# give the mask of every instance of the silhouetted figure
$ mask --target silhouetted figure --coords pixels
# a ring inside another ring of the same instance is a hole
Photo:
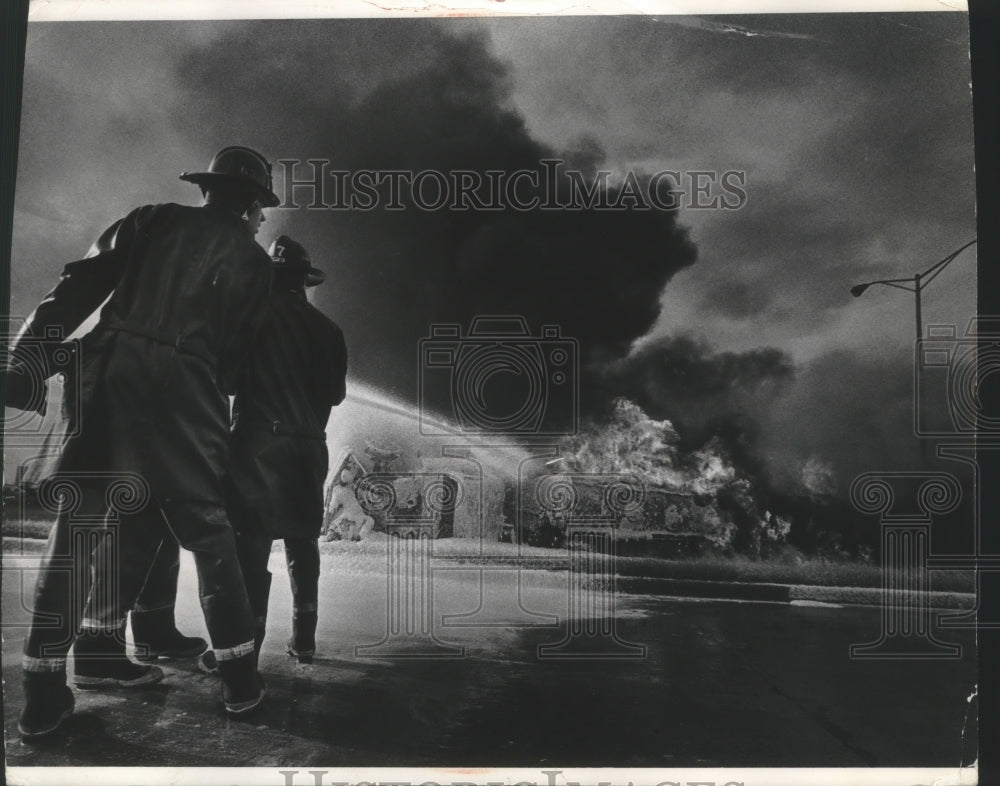
[[[255,620],[255,651],[258,655],[265,633],[271,575],[266,567],[274,538],[283,538],[293,600],[293,634],[287,645],[288,653],[307,663],[314,656],[320,562],[318,540],[323,519],[323,486],[329,469],[325,429],[332,407],[342,403],[346,393],[347,348],[340,328],[306,300],[305,287],[321,284],[326,276],[312,265],[305,247],[283,235],[270,246],[274,275],[265,321],[249,363],[237,385],[231,446],[232,469],[228,495],[230,512],[237,535],[237,546]]]
[[[57,327],[67,336],[106,299],[98,324],[82,341],[80,394],[81,432],[67,440],[58,467],[69,479],[95,467],[141,479],[138,497],[119,511],[113,538],[107,538],[94,554],[94,579],[79,638],[73,629],[76,577],[56,565],[56,556],[69,553],[72,509],[63,506],[50,536],[46,561],[37,580],[31,626],[25,643],[23,664],[25,705],[18,722],[23,739],[31,740],[52,733],[73,710],[74,698],[66,683],[66,655],[73,644],[76,682],[81,687],[131,687],[155,682],[163,675],[159,668],[132,663],[121,651],[126,615],[135,602],[162,539],[172,537],[194,553],[206,622],[220,666],[225,709],[232,714],[246,713],[262,702],[265,692],[253,659],[253,618],[236,555],[235,541],[224,504],[223,477],[226,472],[229,430],[227,391],[231,391],[264,312],[270,285],[270,262],[248,228],[246,215],[257,207],[278,205],[267,160],[249,148],[229,147],[216,154],[207,172],[182,174],[182,178],[202,186],[204,207],[163,204],[137,208],[104,232],[85,259],[67,265],[60,282],[34,311],[12,347],[7,405],[38,408],[40,404],[25,399],[18,372],[25,348]],[[83,488],[91,506],[101,489]]]

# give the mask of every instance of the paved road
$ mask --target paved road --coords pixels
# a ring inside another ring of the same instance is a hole
[[[57,739],[43,745],[25,746],[16,736],[16,716],[22,702],[18,661],[23,637],[20,583],[34,580],[7,565],[3,577],[5,720],[8,765],[295,766],[431,765],[680,767],[685,766],[956,766],[971,759],[975,717],[965,722],[975,678],[974,636],[949,632],[946,638],[963,644],[963,658],[949,661],[851,661],[848,645],[878,637],[879,610],[626,596],[618,598],[615,632],[620,642],[646,645],[644,657],[607,658],[632,650],[600,636],[587,640],[602,659],[540,659],[538,647],[559,642],[608,596],[569,594],[564,573],[527,572],[522,576],[524,607],[561,616],[559,627],[517,627],[516,575],[507,571],[486,574],[490,587],[480,617],[494,623],[491,627],[441,628],[441,615],[475,611],[481,578],[473,569],[434,574],[434,631],[440,641],[464,649],[460,656],[389,658],[384,649],[357,653],[356,646],[379,643],[388,628],[385,571],[341,557],[324,557],[319,648],[322,655],[311,665],[299,665],[282,652],[290,627],[290,598],[281,554],[275,553],[270,625],[261,664],[271,693],[266,707],[250,720],[234,721],[222,716],[218,683],[188,662],[167,666],[164,683],[140,692],[77,693],[77,712]],[[184,560],[178,611],[186,632],[203,631],[191,562]],[[402,642],[411,655],[425,653],[434,643],[416,636]],[[570,606],[584,612],[565,622]]]

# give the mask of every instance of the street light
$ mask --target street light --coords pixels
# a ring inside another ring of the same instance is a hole
[[[929,631],[931,627],[929,605],[922,594],[930,584],[928,545],[932,536],[929,522],[907,520],[905,516],[897,516],[895,521],[889,517],[889,507],[885,507],[881,523],[882,535],[881,562],[883,574],[882,636],[877,642],[851,646],[852,657],[883,657],[894,655],[905,657],[954,657],[956,652],[947,644],[937,641]],[[914,292],[915,298],[917,352],[923,344],[921,306],[921,291],[965,249],[978,241],[974,238],[927,269],[910,277],[878,280],[855,285],[850,290],[853,297],[860,297],[871,285],[880,284]],[[922,422],[920,409],[925,406],[925,397],[919,394],[920,377],[918,365],[914,391],[917,423]],[[929,439],[920,439],[920,462],[926,467],[933,458]],[[915,602],[906,592],[912,585],[919,599]],[[922,436],[917,428],[917,437]]]
[[[974,238],[949,254],[922,273],[915,274],[911,277],[879,280],[858,284],[849,289],[853,297],[860,297],[871,285],[880,284],[915,293],[916,336],[919,343],[923,339],[921,307],[921,292],[934,278],[964,250],[978,241]],[[928,457],[929,444],[925,439],[921,444],[921,452],[925,459]],[[918,400],[918,406],[922,405],[924,400],[922,396]]]
[[[922,273],[918,273],[910,277],[872,281],[853,286],[850,291],[854,297],[860,297],[871,285],[880,284],[914,292],[915,296],[916,330],[917,339],[922,339],[921,295],[921,291],[934,278],[964,250],[977,242],[976,237],[933,265]]]

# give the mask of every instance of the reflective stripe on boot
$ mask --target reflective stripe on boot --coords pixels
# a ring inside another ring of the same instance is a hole
[[[253,653],[253,643],[249,642],[250,653],[239,657],[223,659],[220,654],[218,661],[218,672],[222,680],[222,693],[224,705],[227,713],[235,716],[247,714],[258,707],[263,701],[266,695],[266,687],[256,668],[256,658]]]

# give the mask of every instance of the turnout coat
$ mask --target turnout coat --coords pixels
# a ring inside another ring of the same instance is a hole
[[[237,385],[231,446],[230,516],[235,529],[276,538],[317,538],[323,521],[323,487],[329,467],[325,431],[331,408],[342,402],[346,391],[347,349],[341,329],[307,301],[303,290],[276,290],[270,295],[267,315],[249,361]]]
[[[65,386],[68,414],[79,413],[79,423],[66,440],[56,466],[60,472],[104,470],[141,474],[161,503],[174,500],[224,505],[223,481],[228,462],[229,396],[264,314],[270,287],[271,261],[239,216],[215,206],[194,207],[164,204],[138,208],[106,230],[84,259],[66,265],[60,282],[34,311],[11,348],[7,405],[44,412],[47,403],[28,382],[31,368],[51,370],[55,335],[69,335],[107,298],[96,327],[79,342],[79,361]]]

